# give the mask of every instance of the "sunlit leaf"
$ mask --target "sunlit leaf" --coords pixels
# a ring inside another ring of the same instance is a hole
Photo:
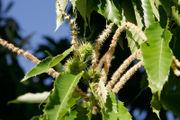
[[[102,119],[105,120],[131,120],[132,118],[130,114],[127,109],[126,109],[124,105],[121,101],[117,101],[116,98],[115,94],[112,91],[108,90],[108,94],[106,102],[103,106],[102,111],[101,109],[102,115]]]
[[[154,22],[155,22],[154,16],[152,8],[150,1],[151,0],[141,0],[142,4],[143,11],[144,15],[144,22],[146,27],[147,27]]]
[[[126,29],[126,36],[128,40],[128,45],[132,53],[133,53],[140,48],[140,46],[143,42],[143,40],[141,36],[139,35],[138,31],[131,29]],[[139,60],[142,56],[140,55],[138,56]]]
[[[59,63],[72,52],[72,48],[69,48],[69,49],[63,52],[63,53],[56,56],[52,58],[48,57],[43,60],[38,64],[31,70],[28,72],[22,80],[21,82],[22,82],[32,77],[39,75],[43,73],[47,73],[49,68],[51,68],[55,66]]]
[[[160,18],[159,12],[156,6],[155,5],[155,0],[150,0],[150,2],[152,9],[154,15],[159,22]]]
[[[100,2],[98,6],[98,11],[97,9],[98,13],[100,13],[102,15],[108,20],[112,21],[114,23],[119,24],[121,19],[121,14],[118,9],[115,5],[113,1],[114,0],[107,0],[103,1],[105,0],[100,0]]]
[[[54,85],[54,89],[49,98],[49,100],[46,106],[44,111],[48,118],[48,120],[55,120],[63,118],[65,114],[69,111],[71,106],[69,106],[68,101],[72,99],[72,94],[75,89],[76,86],[80,79],[83,74],[83,72],[82,72],[77,75],[73,75],[68,73],[64,73],[59,76],[55,81]]]
[[[52,58],[51,62],[49,64],[49,68],[53,67],[57,65],[59,63],[72,52],[72,48],[69,48],[69,49],[63,52],[63,53],[56,56]]]
[[[178,25],[179,27],[180,25],[180,16],[179,12],[174,5],[173,7],[172,5],[172,15],[174,19]]]
[[[63,22],[63,17],[62,12],[63,10],[64,12],[68,3],[68,0],[56,0],[56,27],[55,31],[60,27]],[[61,11],[61,10],[62,10],[62,11]]]
[[[74,110],[70,112],[68,116],[65,116],[64,120],[75,120],[77,117],[78,112],[75,110]]]
[[[22,82],[23,82],[30,78],[38,75],[44,73],[48,72],[49,66],[48,68],[50,61],[51,63],[52,58],[48,57],[47,58],[43,60],[38,64],[31,70],[27,73],[21,81]]]
[[[44,92],[40,93],[27,93],[18,97],[17,99],[9,102],[10,103],[40,103],[46,100],[50,93],[51,92]]]
[[[149,86],[154,94],[156,92],[159,91],[159,92],[162,90],[163,86],[168,79],[169,71],[172,60],[172,55],[171,51],[169,47],[169,43],[171,39],[171,33],[167,30],[162,29],[159,23],[155,23],[151,25],[145,30],[145,33],[147,37],[148,44],[144,43],[142,44],[141,49],[143,57],[144,64],[146,71],[148,75]]]

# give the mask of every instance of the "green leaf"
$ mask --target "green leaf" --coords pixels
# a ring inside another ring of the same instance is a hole
[[[146,37],[147,35],[147,40],[149,44],[144,43],[141,45],[141,49],[144,61],[144,65],[147,73],[148,75],[149,86],[154,94],[156,92],[159,91],[160,93],[163,87],[163,86],[168,79],[169,71],[172,60],[172,55],[171,51],[169,47],[169,43],[171,39],[172,36],[170,32],[167,30],[162,29],[158,22],[151,25],[145,30]]]
[[[71,4],[72,4],[73,10],[74,12],[76,5],[76,1],[78,0],[70,0]]]
[[[41,103],[46,100],[50,93],[51,92],[43,92],[41,93],[27,93],[16,98],[18,99],[11,101],[7,102],[9,103]]]
[[[30,78],[38,75],[43,73],[48,72],[49,67],[48,66],[52,59],[53,58],[48,57],[43,60],[32,69],[27,73],[21,81],[22,82],[23,82]]]
[[[111,21],[116,24],[120,24],[121,16],[121,14],[117,7],[115,5],[113,1],[114,0],[100,0],[100,4],[99,2],[97,12],[104,16],[106,19]]]
[[[132,29],[126,29],[126,36],[128,41],[128,45],[131,51],[131,53],[133,53],[141,47],[139,46],[143,43],[143,39],[142,38],[136,30]],[[143,57],[140,55],[137,57],[140,59]]]
[[[180,77],[176,77],[172,71],[171,70],[170,78],[169,76],[169,81],[165,84],[161,93],[161,98],[160,100],[162,105],[165,110],[171,110],[175,115],[180,116],[180,101],[179,103],[180,99]]]
[[[74,110],[70,112],[68,116],[65,116],[64,120],[75,120],[77,117],[78,112],[75,110]]]
[[[131,0],[132,2],[133,7],[134,11],[137,24],[138,27],[142,29],[143,27],[144,26],[142,20],[143,22],[143,20],[140,13],[142,12],[140,11],[142,10],[138,9],[138,5],[141,3],[136,0]]]
[[[75,5],[75,6],[81,15],[84,21],[85,25],[85,27],[89,25],[87,24],[90,24],[90,20],[91,14],[95,8],[94,0],[76,0]]]
[[[102,119],[105,120],[131,120],[132,118],[130,114],[126,108],[125,108],[123,103],[120,101],[116,101],[116,97],[114,93],[112,91],[108,90],[108,96],[105,104],[104,104],[101,113],[102,111]]]
[[[154,16],[151,4],[150,0],[141,0],[142,4],[143,11],[144,15],[144,20],[146,28],[147,27],[153,23],[154,22],[155,22]]]
[[[51,62],[49,64],[49,68],[51,68],[55,66],[59,63],[72,52],[72,48],[69,48],[69,49],[63,52],[63,53],[52,58]]]
[[[92,96],[90,96],[90,104],[88,108],[88,110],[87,117],[88,115],[88,120],[91,120],[92,118],[92,113],[95,102],[95,98]]]
[[[29,120],[46,120],[45,116],[43,115],[39,116],[34,116]]]
[[[54,86],[54,90],[51,94],[48,102],[46,106],[44,111],[47,116],[48,120],[55,120],[63,118],[65,114],[69,111],[70,111],[70,107],[71,107],[68,103],[68,101],[72,99],[72,94],[75,89],[75,88],[77,85],[84,72],[82,72],[77,75],[73,75],[68,73],[64,73],[59,76],[55,81]]]
[[[58,64],[59,63],[72,52],[72,48],[69,48],[69,49],[63,52],[63,53],[52,58],[50,57],[48,57],[43,60],[38,64],[31,70],[28,72],[22,80],[21,82],[23,82],[30,78],[38,75],[43,73],[47,73],[49,68],[51,68]]]
[[[172,5],[172,15],[174,19],[178,25],[179,27],[180,25],[180,16],[179,12],[174,5],[173,7]]]
[[[68,3],[68,0],[56,0],[56,28],[55,31],[57,31],[57,30],[61,25],[63,23],[63,15],[62,15],[62,11],[65,11],[66,7]],[[60,9],[62,9],[60,10]],[[61,11],[61,10],[63,10]]]
[[[159,115],[161,107],[160,101],[159,98],[158,93],[154,93],[156,94],[153,94],[151,102],[151,106],[154,113],[156,113],[156,114],[160,120],[160,115]]]
[[[155,7],[156,0],[150,0],[150,2],[152,9],[154,15],[158,21],[160,21],[160,17],[159,12],[156,6]]]

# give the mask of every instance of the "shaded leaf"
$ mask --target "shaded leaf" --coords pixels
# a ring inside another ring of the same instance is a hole
[[[90,98],[90,104],[88,108],[88,114],[87,112],[88,120],[91,120],[92,116],[93,106],[94,108],[95,99],[92,95]]]
[[[64,120],[75,120],[77,117],[78,112],[75,110],[74,110],[70,112],[69,115],[64,118]]]
[[[81,15],[84,21],[84,26],[87,27],[88,25],[89,23],[90,25],[90,18],[91,14],[93,11],[95,6],[94,1],[95,0],[76,0],[75,3],[75,6]],[[73,0],[72,1],[74,2]]]
[[[172,15],[174,19],[178,25],[179,27],[180,25],[180,16],[179,12],[174,5],[173,7],[172,5]]]
[[[17,99],[9,102],[7,103],[41,103],[45,100],[46,100],[50,93],[51,92],[44,92],[42,93],[27,93],[18,97]]]
[[[7,6],[4,11],[6,13],[13,7],[14,3],[15,2],[10,2]]]
[[[141,28],[142,29],[144,25],[143,24],[143,20],[140,13],[141,13],[141,10],[138,9],[138,4],[139,4],[141,3],[136,0],[132,0],[132,3],[134,11],[137,24],[137,26]]]
[[[163,89],[161,93],[161,100],[160,98],[163,108],[166,110],[171,110],[175,115],[180,116],[180,101],[179,103],[180,99],[180,78],[175,76],[172,71],[171,74],[169,78],[169,81],[165,84]]]
[[[55,120],[63,118],[65,114],[69,111],[71,106],[69,106],[68,101],[72,99],[72,94],[75,89],[76,86],[80,79],[83,74],[83,72],[82,72],[77,75],[73,75],[68,73],[64,73],[59,76],[55,81],[54,86],[54,90],[51,94],[49,98],[49,100],[46,106],[44,111],[48,118],[48,120]]]
[[[141,45],[141,49],[144,61],[144,65],[147,73],[148,75],[149,86],[154,94],[156,92],[159,91],[160,93],[163,87],[163,86],[168,79],[169,71],[172,60],[172,55],[171,51],[169,47],[169,43],[171,39],[171,33],[167,30],[162,29],[158,22],[151,25],[145,30],[145,33],[149,44],[148,46],[145,42]]]
[[[43,115],[39,116],[35,116],[30,119],[31,120],[46,120],[45,116]]]
[[[153,110],[154,114],[155,112],[158,117],[160,120],[160,115],[159,115],[161,107],[160,101],[159,98],[158,93],[154,93],[156,94],[153,94],[151,102],[152,112]]]

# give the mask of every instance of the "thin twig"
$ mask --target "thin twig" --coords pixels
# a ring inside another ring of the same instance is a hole
[[[123,89],[123,86],[130,78],[142,65],[143,67],[143,62],[141,61],[139,62],[131,68],[121,77],[119,82],[116,84],[112,90],[114,93],[118,93],[118,92],[122,87]]]

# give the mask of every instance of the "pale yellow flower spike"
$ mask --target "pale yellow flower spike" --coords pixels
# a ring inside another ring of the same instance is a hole
[[[118,79],[125,70],[131,63],[136,57],[137,55],[141,53],[140,49],[139,49],[132,54],[124,61],[122,65],[120,65],[120,67],[116,70],[112,76],[110,81],[108,83],[106,87],[111,89],[115,83],[116,83]]]
[[[75,19],[70,19],[70,16],[65,13],[61,8],[60,10],[61,6],[60,8],[60,2],[58,2],[59,7],[59,11],[61,11],[61,13],[64,17],[65,20],[69,21],[69,23],[71,27],[71,32],[72,36],[71,45],[73,46],[71,46],[73,50],[75,56],[79,55],[78,54],[78,43],[79,45],[77,35],[78,35],[77,28],[75,21]]]
[[[26,51],[26,52],[22,49],[15,47],[13,44],[9,43],[6,41],[0,38],[0,44],[5,47],[6,47],[13,52],[19,54],[17,55],[22,55],[26,58],[30,60],[32,62],[36,64],[39,64],[40,62],[41,61],[30,53]],[[57,78],[59,74],[59,73],[54,70],[55,69],[50,68],[48,71],[48,74],[55,78]]]
[[[176,66],[180,67],[180,63],[178,59],[174,56],[173,55],[173,60]]]
[[[180,76],[180,71],[179,71],[174,63],[173,62],[171,66],[173,70],[173,71],[176,76]]]
[[[120,79],[118,83],[116,84],[112,90],[114,93],[118,93],[118,92],[122,87],[123,89],[123,86],[132,75],[142,66],[143,66],[143,62],[141,61],[139,62],[128,70]]]
[[[147,38],[143,31],[137,26],[135,24],[128,22],[125,23],[128,28],[136,30],[136,31],[141,37],[144,41],[145,42],[147,42]]]
[[[93,70],[94,69],[97,67],[97,63],[99,58],[99,50],[101,47],[101,46],[106,39],[108,38],[112,30],[111,30],[114,24],[115,23],[110,23],[107,27],[106,25],[106,29],[101,33],[96,41],[95,51],[94,49],[93,53],[92,66]]]
[[[178,76],[180,76],[180,69],[179,71],[177,67],[180,67],[180,63],[178,59],[174,56],[173,57],[173,61],[171,66],[175,75]]]
[[[0,44],[5,47],[12,51],[13,52],[19,54],[17,55],[22,55],[26,58],[32,62],[36,64],[39,64],[40,62],[41,61],[30,53],[29,52],[25,52],[24,50],[14,46],[13,44],[9,43],[6,41],[0,38]],[[57,73],[53,68],[51,68],[48,70],[48,74],[52,76],[53,78],[57,78],[59,75],[58,71]],[[88,97],[87,96],[77,85],[76,90],[76,91],[84,97]]]
[[[101,78],[99,79],[101,80],[105,83],[103,84],[106,84],[107,78],[107,77],[111,63],[112,59],[112,56],[114,52],[115,48],[117,44],[117,41],[119,36],[126,26],[125,24],[124,24],[120,26],[116,31],[111,42],[110,46],[108,50],[105,54],[105,61],[104,59],[105,64],[103,70],[102,71],[103,73]]]

